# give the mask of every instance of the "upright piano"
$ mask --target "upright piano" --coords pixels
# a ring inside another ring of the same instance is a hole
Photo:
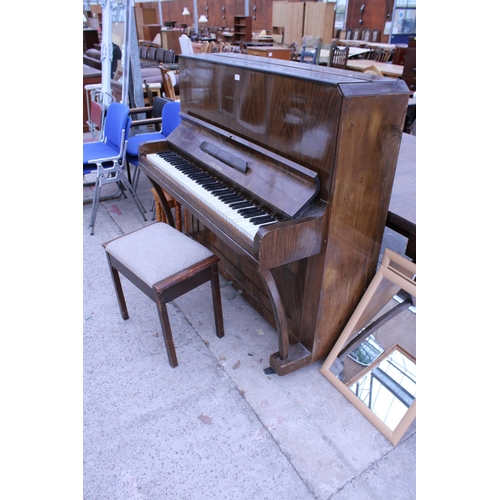
[[[281,376],[325,357],[331,350],[375,273],[391,194],[408,99],[407,85],[399,80],[313,65],[231,53],[185,55],[179,57],[181,111],[181,124],[164,140],[141,144],[139,167],[149,177],[173,224],[163,189],[186,209],[185,231],[220,257],[220,271],[246,299],[277,331],[277,352],[270,354],[270,366]]]

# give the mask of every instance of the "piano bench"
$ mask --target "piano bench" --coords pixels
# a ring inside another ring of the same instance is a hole
[[[167,311],[167,303],[210,280],[211,282],[216,331],[218,338],[224,337],[224,331],[218,269],[219,258],[202,245],[165,223],[157,222],[103,244],[106,254],[122,318],[126,320],[129,318],[119,274],[120,273],[156,303],[170,365],[175,368],[178,364]]]

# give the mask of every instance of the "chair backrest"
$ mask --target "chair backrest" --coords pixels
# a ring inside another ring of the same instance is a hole
[[[181,119],[179,114],[180,110],[180,101],[167,101],[163,107],[162,112],[162,128],[161,133],[166,137],[181,123]]]
[[[309,48],[304,45],[303,45],[301,50],[300,57],[300,62],[308,63],[312,64],[316,64],[318,52],[318,45],[313,48],[309,47]]]
[[[168,69],[163,66],[159,66],[161,73],[163,90],[166,97],[172,100],[176,99],[175,89],[174,88],[174,84],[170,75],[172,73]]]
[[[209,47],[209,43],[208,40],[204,40],[206,41],[202,42],[200,50],[200,53],[207,53]]]
[[[146,60],[148,55],[148,47],[146,46],[141,46],[140,49],[140,59]]]
[[[295,61],[298,59],[299,55],[299,51],[296,42],[292,42],[289,47],[290,49],[290,59],[291,61]]]
[[[343,46],[343,47],[333,44],[332,45],[332,49],[330,53],[330,57],[328,66],[345,69],[347,64],[349,53],[349,46]]]
[[[155,60],[157,62],[164,62],[164,55],[165,49],[164,49],[160,47],[156,49]]]
[[[309,50],[313,49],[318,46],[318,44],[322,41],[321,37],[308,35],[302,38],[302,46],[304,46]]]
[[[318,51],[315,63],[318,64],[316,65],[322,64],[320,60],[321,58],[321,52],[324,51],[328,51],[327,60],[326,64],[328,65],[326,66],[331,66],[331,61],[333,46],[332,44],[327,44],[319,43],[318,46]]]
[[[165,49],[163,60],[163,62],[167,64],[171,64],[175,63],[175,51],[171,49]]]
[[[183,34],[179,37],[179,42],[181,49],[182,54],[192,54],[194,53],[191,41],[187,35]]]
[[[128,132],[130,128],[131,120],[129,114],[130,110],[128,106],[124,104],[116,102],[112,102],[109,106],[106,113],[104,128],[104,139],[106,143],[114,148],[118,151],[121,151],[123,147],[123,142],[128,136]]]
[[[156,47],[150,47],[148,50],[147,59],[151,61],[155,61],[156,53]]]

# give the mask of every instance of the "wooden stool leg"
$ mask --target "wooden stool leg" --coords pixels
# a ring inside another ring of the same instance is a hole
[[[213,277],[211,278],[212,295],[214,312],[216,328],[216,333],[219,338],[222,338],[224,335],[224,330],[221,299],[218,269],[217,263],[212,268]]]
[[[109,255],[106,253],[114,287],[120,310],[123,320],[129,319],[128,311],[127,308],[121,283],[118,271],[112,266],[109,259]]]
[[[169,361],[171,367],[175,368],[178,364],[173,338],[170,326],[169,321],[167,310],[167,304],[160,299],[158,296],[156,300],[158,310],[164,339]]]

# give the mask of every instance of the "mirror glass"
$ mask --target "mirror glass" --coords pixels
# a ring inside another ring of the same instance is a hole
[[[416,416],[416,269],[415,264],[387,249],[382,264],[320,371],[340,392],[394,444],[398,442]]]
[[[401,303],[399,312],[389,321],[370,333],[365,339],[364,328],[353,337],[359,339],[354,348],[341,352],[329,369],[348,389],[390,429],[394,431],[416,398],[416,364],[415,360],[416,336],[416,310],[410,302],[405,305],[397,294],[377,316],[379,320]]]
[[[416,364],[397,347],[375,367],[350,386],[349,389],[381,420],[393,431],[401,421],[408,409],[416,398]]]

